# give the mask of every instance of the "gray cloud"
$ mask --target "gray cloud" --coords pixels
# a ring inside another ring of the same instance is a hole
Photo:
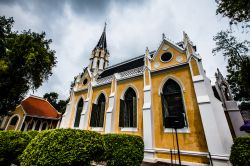
[[[104,22],[108,21],[107,32],[107,37],[108,47],[110,54],[110,63],[114,64],[127,59],[143,54],[147,45],[151,51],[157,49],[161,40],[161,34],[164,33],[175,42],[182,40],[182,31],[185,30],[188,34],[193,42],[197,45],[198,51],[203,58],[203,64],[209,77],[213,80],[216,69],[218,66],[225,75],[225,67],[226,63],[223,57],[218,56],[213,57],[211,51],[214,46],[212,38],[220,29],[225,29],[228,25],[227,20],[215,15],[216,5],[214,1],[202,1],[190,0],[189,2],[179,1],[149,0],[145,1],[135,0],[124,1],[112,0],[76,0],[72,1],[60,0],[29,1],[25,0],[0,0],[0,15],[13,16],[16,22],[14,28],[17,30],[30,29],[36,32],[46,31],[47,37],[53,40],[51,48],[56,50],[56,55],[58,59],[58,64],[53,70],[53,74],[46,83],[45,81],[43,86],[36,91],[35,95],[42,96],[44,93],[54,91],[59,93],[61,98],[66,99],[69,94],[70,81],[73,81],[73,77],[81,72],[83,68],[88,65],[90,53],[96,44],[100,36],[103,29]]]

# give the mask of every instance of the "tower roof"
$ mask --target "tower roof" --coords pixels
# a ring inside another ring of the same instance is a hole
[[[104,29],[102,34],[96,46],[96,48],[99,48],[107,50],[106,34],[106,22],[104,28]]]

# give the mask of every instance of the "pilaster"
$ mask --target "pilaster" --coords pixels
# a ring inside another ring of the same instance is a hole
[[[115,76],[113,78],[111,85],[111,92],[109,98],[109,104],[108,108],[106,112],[106,118],[105,133],[112,133],[114,130],[114,116],[115,108],[116,100],[115,102],[116,90],[117,86],[116,73]]]

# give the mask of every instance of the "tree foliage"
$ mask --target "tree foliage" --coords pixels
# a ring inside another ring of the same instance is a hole
[[[248,0],[217,0],[218,6],[218,7],[216,11],[217,14],[222,14],[223,17],[228,17],[230,20],[230,24],[236,24],[240,22],[242,22],[246,23],[250,21],[250,1]]]
[[[245,40],[246,41],[241,42],[237,41],[236,37],[232,36],[230,31],[221,31],[214,37],[214,41],[216,41],[216,48],[214,48],[212,52],[215,54],[219,52],[221,52],[224,57],[228,60],[227,70],[228,74],[227,76],[227,80],[234,95],[234,99],[237,100],[250,100],[250,72],[249,74],[250,68],[250,58],[249,54],[250,42]]]
[[[4,16],[0,16],[0,114],[6,114],[10,110],[14,110],[16,106],[20,103],[30,89],[35,90],[42,85],[43,81],[48,79],[49,76],[52,75],[52,69],[56,63],[55,51],[50,49],[51,39],[45,39],[45,32],[39,33],[32,32],[31,30],[25,31],[25,30],[20,33],[11,29],[14,23],[13,18],[5,18]]]
[[[19,157],[29,143],[38,133],[37,131],[30,131],[26,132],[16,131],[0,131],[0,165],[5,166],[5,165],[8,166],[12,163],[19,165],[18,155]]]
[[[66,110],[66,106],[69,101],[69,97],[67,100],[59,100],[58,102],[58,94],[55,92],[51,92],[49,93],[45,93],[43,97],[44,98],[48,100],[48,103],[49,101],[51,105],[61,113],[64,114],[65,110]]]
[[[231,148],[230,160],[233,165],[236,166],[246,166],[250,165],[250,136],[245,136],[243,137],[239,137],[234,140],[234,143]]]

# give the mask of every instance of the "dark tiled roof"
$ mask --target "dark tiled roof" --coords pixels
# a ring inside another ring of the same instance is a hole
[[[36,116],[50,118],[59,118],[61,115],[49,102],[44,99],[38,97],[32,96],[30,96],[21,102],[21,104],[26,113],[31,116]]]
[[[144,60],[145,54],[140,56],[139,56],[135,58],[127,60],[128,61],[122,62],[120,63],[109,67],[102,72],[99,76],[99,78],[103,78],[114,74],[117,73],[118,73],[132,69],[137,68],[143,66],[144,66]],[[154,53],[156,52],[154,51],[153,51],[149,53],[150,57],[152,58]]]

